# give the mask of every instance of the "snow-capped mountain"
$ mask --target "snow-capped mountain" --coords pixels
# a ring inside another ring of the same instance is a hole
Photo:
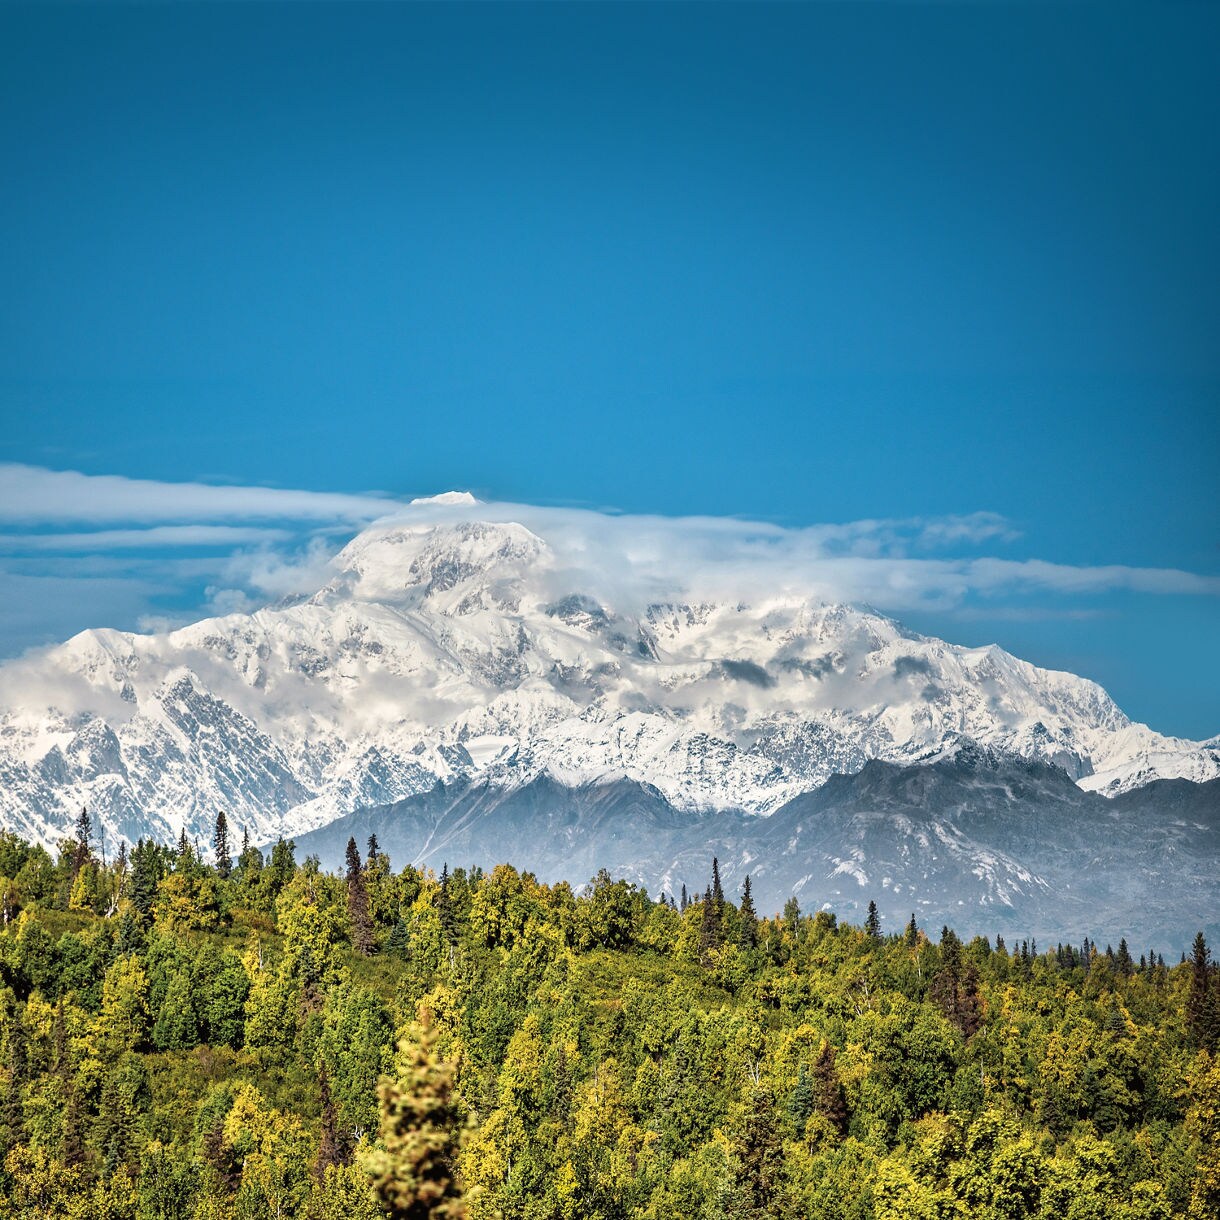
[[[512,522],[482,520],[475,506],[460,520],[406,515],[362,532],[333,560],[330,579],[310,597],[248,614],[229,614],[156,636],[97,629],[0,669],[0,819],[19,833],[54,842],[87,804],[111,837],[175,836],[182,828],[206,841],[219,809],[258,839],[308,831],[362,807],[389,803],[447,782],[477,779],[512,787],[544,774],[569,787],[624,779],[650,785],[678,810],[768,813],[838,773],[855,773],[871,758],[900,764],[934,760],[964,739],[1060,766],[1082,785],[1112,795],[1165,776],[1204,780],[1220,775],[1220,748],[1160,736],[1127,718],[1098,685],[1073,675],[1039,669],[995,647],[966,649],[914,633],[876,612],[789,596],[696,602],[680,590],[635,606],[590,591],[563,545]]]

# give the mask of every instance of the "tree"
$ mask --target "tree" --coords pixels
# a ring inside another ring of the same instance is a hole
[[[404,959],[408,956],[410,940],[410,926],[405,918],[400,917],[395,924],[386,943],[387,952]]]
[[[980,1028],[982,1021],[982,1001],[979,991],[978,969],[971,963],[963,967],[962,946],[958,937],[946,925],[943,929],[940,947],[942,966],[933,979],[929,994],[932,1001],[939,1007],[946,1018],[957,1027],[964,1037],[969,1038]]]
[[[6,1155],[11,1149],[24,1142],[25,1130],[22,1094],[29,1077],[28,1042],[24,1023],[19,1013],[15,1013],[8,1027],[8,1078],[0,1108],[0,1154]]]
[[[186,972],[180,969],[173,974],[152,1030],[152,1041],[159,1049],[176,1050],[189,1049],[197,1045],[200,1039],[198,1018],[195,1009],[194,989]]]
[[[1214,1051],[1220,1038],[1220,1015],[1211,982],[1214,971],[1210,963],[1210,953],[1203,934],[1200,930],[1194,940],[1190,962],[1191,969],[1190,988],[1186,1006],[1186,1021],[1192,1039],[1197,1047],[1204,1050]]]
[[[338,1129],[337,1110],[331,1095],[327,1070],[324,1061],[320,1066],[318,1075],[321,1112],[321,1128],[318,1154],[315,1163],[315,1173],[320,1179],[324,1177],[327,1168],[344,1163],[347,1160]]]
[[[784,1163],[783,1147],[775,1124],[771,1097],[765,1089],[755,1088],[737,1149],[742,1171],[742,1182],[746,1192],[751,1215],[762,1217],[771,1215],[771,1207],[778,1190]]]
[[[353,947],[359,956],[368,956],[375,946],[368,896],[364,881],[362,864],[354,837],[349,837],[346,850],[347,871],[346,875],[347,901]]]
[[[757,918],[752,899],[751,879],[748,873],[743,882],[742,898],[740,909],[739,947],[747,951],[753,950],[757,946],[758,938]]]
[[[383,1078],[379,1086],[381,1148],[370,1150],[362,1158],[391,1220],[464,1220],[466,1213],[456,1167],[465,1132],[454,1097],[455,1064],[442,1058],[437,1049],[438,1031],[427,1013],[410,1035],[399,1043],[398,1079]]]
[[[140,838],[131,856],[131,902],[142,917],[151,915],[156,898],[158,885],[164,874],[164,861],[161,849],[153,842]]]
[[[720,907],[715,901],[710,886],[705,892],[700,911],[699,955],[701,963],[708,964],[710,953],[722,947],[723,939]]]
[[[91,858],[92,821],[86,807],[82,809],[76,821],[76,836],[72,862],[72,877],[74,881],[84,866]]]
[[[803,1132],[805,1125],[815,1108],[816,1097],[813,1085],[804,1063],[800,1063],[797,1083],[789,1097],[787,1106],[788,1112],[794,1123],[798,1133]]]
[[[881,937],[881,921],[875,901],[870,900],[868,907],[868,913],[865,925],[866,934],[873,940],[879,940]]]
[[[824,1117],[840,1135],[847,1129],[848,1109],[845,1095],[835,1063],[835,1049],[828,1041],[823,1041],[813,1068],[814,1082],[814,1109]]]
[[[718,863],[718,859],[714,856],[712,864],[711,897],[718,909],[718,913],[722,910],[724,903],[724,896],[721,881]]]
[[[219,811],[216,818],[214,838],[213,842],[217,874],[222,879],[228,879],[232,871],[232,864],[229,843],[227,820],[225,811]]]

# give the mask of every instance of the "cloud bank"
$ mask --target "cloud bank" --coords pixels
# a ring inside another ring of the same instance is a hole
[[[64,638],[87,626],[157,629],[214,613],[243,612],[291,595],[312,593],[334,574],[334,555],[359,529],[481,520],[520,523],[545,540],[557,558],[549,577],[557,593],[584,591],[627,613],[657,600],[752,600],[791,596],[866,604],[898,614],[915,610],[1007,618],[1090,614],[1097,598],[1118,594],[1219,596],[1220,577],[1179,570],[1110,564],[1085,567],[1011,553],[1024,541],[1012,522],[986,511],[951,516],[871,519],[793,527],[734,518],[656,516],[500,502],[481,503],[454,493],[421,499],[145,480],[0,463],[0,572],[5,594],[0,619],[0,656]]]

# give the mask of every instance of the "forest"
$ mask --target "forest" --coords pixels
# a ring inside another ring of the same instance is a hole
[[[713,859],[703,894],[651,895],[603,872],[577,891],[501,864],[492,870],[396,868],[375,842],[348,845],[346,872],[330,875],[282,838],[266,852],[231,837],[223,814],[206,852],[187,840],[104,852],[86,812],[56,853],[0,833],[0,1214],[19,1220],[262,1220],[266,1217],[552,1220],[781,1220],[1018,1220],[1214,1220],[1220,1211],[1220,974],[1201,933],[1181,960],[1100,943],[1013,944],[918,926],[845,925],[830,910],[755,912],[749,886],[726,896]]]

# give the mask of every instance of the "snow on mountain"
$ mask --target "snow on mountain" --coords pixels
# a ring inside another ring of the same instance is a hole
[[[571,555],[517,523],[405,516],[364,531],[335,557],[332,578],[310,598],[150,636],[99,629],[0,668],[0,820],[23,834],[54,842],[86,803],[113,836],[196,834],[205,841],[220,808],[258,840],[319,827],[356,808],[392,802],[448,781],[478,778],[511,787],[545,774],[568,786],[621,779],[652,785],[678,809],[767,812],[872,758],[905,764],[935,758],[964,738],[1060,766],[1084,786],[1112,795],[1159,777],[1211,778],[1220,775],[1220,748],[1164,737],[1128,720],[1100,686],[1069,674],[1042,670],[993,647],[968,649],[919,635],[873,611],[788,597],[734,602],[659,598],[641,609],[615,605],[578,584]],[[478,507],[464,492],[430,501]]]

